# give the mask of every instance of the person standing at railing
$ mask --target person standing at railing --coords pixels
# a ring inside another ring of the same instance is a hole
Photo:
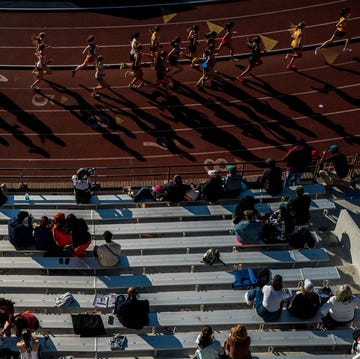
[[[312,160],[311,149],[306,143],[303,138],[296,143],[292,146],[282,159],[282,161],[286,161],[287,165],[285,178],[283,186],[284,189],[290,185],[293,179],[293,185],[295,186],[299,185],[300,180],[303,174],[311,163]]]
[[[337,145],[334,144],[329,147],[328,153],[323,151],[321,159],[321,162],[326,163],[332,163],[334,168],[335,173],[332,171],[322,170],[318,173],[323,176],[327,176],[332,184],[336,183],[339,179],[343,179],[348,175],[349,171],[349,166],[346,155],[340,152]]]

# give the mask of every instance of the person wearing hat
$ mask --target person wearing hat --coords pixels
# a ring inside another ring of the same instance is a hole
[[[314,290],[314,286],[310,279],[305,279],[304,284],[300,287],[300,291],[298,291],[288,304],[287,308],[290,313],[300,319],[309,319],[313,317],[318,311],[321,305],[321,301],[319,296]]]
[[[275,160],[269,157],[265,162],[267,166],[264,170],[262,175],[257,180],[258,185],[262,188],[264,188],[266,192],[272,195],[278,194],[282,192],[282,171],[280,167],[276,166]]]
[[[322,170],[319,174],[323,176],[325,175],[330,179],[331,183],[335,182],[339,179],[345,178],[348,175],[349,169],[347,158],[345,154],[340,153],[339,149],[337,145],[334,144],[329,147],[328,154],[324,151],[321,158],[321,162],[326,163],[332,163],[335,172],[331,171]]]
[[[91,188],[92,184],[91,183],[91,177],[92,171],[93,170],[89,169],[80,168],[75,175],[72,176],[73,187],[74,189],[74,193],[77,204],[85,204],[89,202],[93,193],[92,194]]]
[[[16,249],[25,249],[31,247],[34,243],[33,231],[32,224],[32,216],[28,212],[24,211],[19,211],[16,217],[9,220],[8,225],[8,235],[10,243],[12,243]],[[27,218],[26,222],[23,221]]]
[[[293,215],[295,224],[297,226],[305,225],[309,222],[310,218],[310,211],[311,197],[304,194],[304,188],[301,184],[296,187],[296,196],[289,199],[286,206],[289,211]]]
[[[201,184],[200,183],[199,189],[201,196],[201,198],[209,202],[213,203],[220,199],[224,194],[223,185],[223,181],[217,170],[209,170],[208,172],[209,178],[208,180]]]
[[[225,195],[230,197],[237,196],[239,195],[242,189],[242,176],[238,173],[237,172],[236,166],[232,165],[227,165],[226,167],[229,173],[225,176],[224,181],[224,185]]]

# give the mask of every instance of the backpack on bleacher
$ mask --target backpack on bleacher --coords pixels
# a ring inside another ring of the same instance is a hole
[[[73,293],[67,292],[66,293],[55,299],[55,306],[59,308],[63,308],[68,307],[75,301],[75,299],[72,294]]]
[[[209,248],[204,254],[201,262],[206,263],[204,264],[212,265],[215,263],[219,262],[225,265],[225,264],[220,258],[220,254],[219,250],[214,248]]]
[[[265,267],[260,267],[262,268],[246,269],[235,270],[231,273],[235,275],[235,280],[232,284],[232,288],[249,289],[253,288],[258,287],[262,288],[264,285],[269,284],[272,278],[271,273],[269,269]]]

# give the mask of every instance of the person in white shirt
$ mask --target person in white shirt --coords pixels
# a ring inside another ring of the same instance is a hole
[[[196,340],[196,344],[199,346],[195,353],[195,359],[218,359],[219,355],[223,353],[223,349],[219,341],[214,338],[212,328],[208,325],[203,326],[201,334],[199,334]]]
[[[275,275],[272,280],[271,285],[265,285],[263,288],[257,287],[245,293],[245,297],[247,304],[251,304],[255,299],[255,305],[257,313],[260,316],[266,321],[271,322],[279,319],[282,311],[282,303],[286,298],[285,293],[283,290],[282,279],[282,275]]]
[[[109,231],[105,231],[103,235],[105,242],[103,245],[94,247],[94,256],[97,257],[100,264],[105,267],[109,267],[114,266],[118,264],[121,251],[121,247],[119,243],[112,242],[112,233]]]
[[[38,351],[39,349],[39,341],[37,338],[33,337],[30,331],[31,330],[26,329],[21,333],[22,339],[16,344],[20,354],[20,359],[39,359]]]
[[[332,329],[349,324],[353,320],[355,309],[360,309],[360,299],[352,294],[351,289],[349,285],[342,285],[336,289],[334,296],[330,297],[328,301],[321,306],[320,311],[324,317],[322,318],[323,326],[328,330]]]

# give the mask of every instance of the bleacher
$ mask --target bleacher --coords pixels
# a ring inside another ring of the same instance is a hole
[[[241,323],[247,326],[251,337],[253,358],[262,359],[283,356],[289,359],[307,358],[330,359],[349,359],[349,349],[352,343],[351,328],[323,331],[318,328],[320,314],[309,320],[299,320],[284,310],[279,321],[267,324],[256,313],[255,309],[245,303],[244,290],[232,289],[234,264],[243,268],[268,266],[273,274],[282,274],[285,286],[295,292],[300,282],[309,277],[318,287],[327,281],[333,285],[343,283],[341,271],[331,264],[331,257],[326,248],[307,249],[296,250],[283,246],[265,244],[245,247],[239,244],[232,233],[231,215],[238,199],[220,201],[215,206],[202,202],[172,205],[148,201],[136,205],[128,195],[96,195],[89,205],[76,205],[73,195],[63,194],[33,194],[27,203],[22,195],[12,195],[0,210],[0,235],[4,238],[0,243],[0,296],[14,300],[16,313],[28,309],[38,317],[41,325],[39,332],[42,350],[49,358],[72,354],[76,358],[102,358],[106,357],[147,359],[154,358],[191,358],[196,349],[195,340],[203,324],[210,324],[215,331],[215,337],[223,343],[232,326]],[[58,212],[71,213],[86,220],[94,240],[84,258],[71,258],[67,264],[63,257],[43,257],[43,251],[29,250],[16,251],[7,240],[7,222],[20,210],[29,210],[36,219],[43,215],[51,216]],[[107,322],[113,308],[95,308],[93,302],[96,294],[125,294],[129,286],[136,286],[141,297],[150,301],[149,325],[139,331],[124,328],[115,317],[113,325]],[[93,245],[102,243],[101,236],[105,229],[112,231],[115,239],[122,247],[122,257],[117,267],[102,268],[92,254]],[[102,316],[107,335],[93,338],[81,338],[73,333],[71,314],[96,311]],[[312,197],[312,213],[322,209],[334,210],[335,204],[321,185],[305,185],[306,190]],[[293,194],[291,188],[288,193],[272,197],[259,190],[248,190],[258,201],[258,207],[263,214],[278,208],[280,202]],[[203,253],[210,247],[217,247],[226,266],[219,263],[209,267],[201,262]],[[113,333],[121,333],[127,337],[127,347],[121,351],[111,351],[109,342]],[[77,300],[69,307],[59,309],[55,307],[55,299],[69,290]],[[4,338],[0,347],[16,348],[16,338]],[[45,343],[41,333],[50,333],[50,339]],[[360,320],[360,313],[357,313],[353,326]]]

